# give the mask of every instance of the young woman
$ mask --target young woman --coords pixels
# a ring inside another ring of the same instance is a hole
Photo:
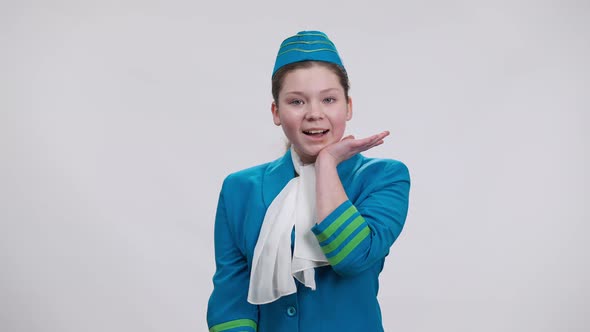
[[[402,230],[407,213],[410,182],[408,169],[399,160],[366,158],[359,153],[381,144],[389,132],[384,132],[365,138],[343,137],[347,122],[352,116],[352,101],[348,94],[349,86],[348,77],[335,46],[323,32],[304,31],[284,40],[279,50],[272,76],[272,115],[275,125],[281,126],[290,143],[290,148],[280,159],[229,175],[224,181],[218,203],[215,225],[216,272],[213,278],[214,289],[210,298],[207,317],[210,332],[256,331],[260,332],[383,331],[380,308],[377,299],[379,274],[391,246]]]

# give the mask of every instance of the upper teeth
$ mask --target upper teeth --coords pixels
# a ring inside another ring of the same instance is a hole
[[[310,131],[306,131],[311,134],[317,134],[322,133],[325,131],[323,130],[308,130]]]

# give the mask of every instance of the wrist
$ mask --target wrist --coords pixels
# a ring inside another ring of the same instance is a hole
[[[334,167],[335,169],[339,163],[331,154],[326,151],[321,151],[318,155],[315,162],[316,168],[330,167]]]

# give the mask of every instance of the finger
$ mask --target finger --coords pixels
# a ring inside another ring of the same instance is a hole
[[[363,138],[354,140],[350,143],[350,148],[354,150],[356,150],[360,152],[365,151],[373,147],[376,142],[382,141],[385,137],[389,135],[389,131],[385,131],[380,133],[372,135],[368,137]],[[355,136],[351,135],[349,135],[353,137]]]
[[[368,146],[364,147],[363,151],[366,151],[371,149],[384,143],[382,142],[384,141],[378,141]]]
[[[371,140],[367,143],[370,145],[375,144],[377,142],[381,141],[386,137],[384,136],[385,135],[379,134],[371,137]]]
[[[384,131],[380,133],[377,136],[381,138],[382,139],[390,135],[390,132],[388,131]]]
[[[351,152],[355,154],[358,153],[369,150],[370,149],[383,143],[383,140],[380,140],[376,141],[361,145],[353,147],[351,147]]]
[[[383,132],[378,135],[378,139],[375,141],[380,141],[382,142],[378,144],[382,144],[383,143],[385,138],[390,135],[390,132],[389,131],[385,131]]]
[[[380,145],[384,143],[384,141],[382,140],[378,141],[373,147],[375,147]]]
[[[382,132],[371,136],[372,140],[373,141],[377,141],[385,138],[386,137],[390,135],[390,132],[388,131],[384,131]]]
[[[365,142],[362,144],[357,145],[352,148],[356,149],[360,151],[364,151],[369,149],[373,147],[380,140],[376,139],[378,140],[373,140]]]
[[[349,135],[345,137],[341,140],[355,139],[354,135]]]
[[[366,145],[366,150],[368,150],[372,148],[380,145],[384,143],[384,140],[382,139],[375,141],[371,144],[367,146]]]

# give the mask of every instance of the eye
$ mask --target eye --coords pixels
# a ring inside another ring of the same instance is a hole
[[[328,97],[323,99],[324,103],[330,104],[335,102],[337,100],[333,97]]]
[[[288,104],[296,106],[302,105],[303,103],[303,101],[299,99],[293,99],[288,102]]]

